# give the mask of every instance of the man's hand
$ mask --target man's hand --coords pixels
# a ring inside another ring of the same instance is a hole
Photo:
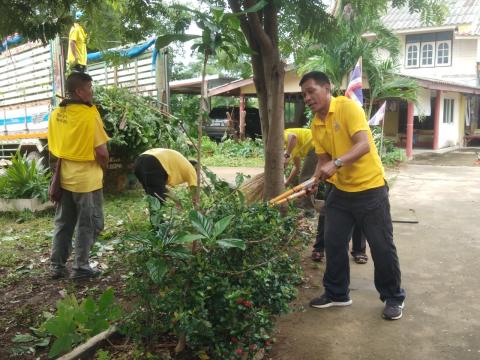
[[[318,180],[323,181],[327,180],[331,177],[337,172],[337,168],[333,160],[330,160],[318,168],[315,174],[315,176]]]

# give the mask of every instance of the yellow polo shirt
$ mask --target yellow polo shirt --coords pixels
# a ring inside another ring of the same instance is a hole
[[[174,186],[184,183],[186,183],[190,186],[197,186],[197,177],[195,169],[193,166],[183,155],[176,151],[171,149],[156,148],[145,151],[143,154],[151,155],[158,159],[168,175],[167,185]]]
[[[75,22],[70,30],[69,35],[69,42],[68,49],[67,62],[70,66],[75,63],[75,58],[71,50],[70,45],[70,41],[75,41],[75,45],[78,56],[78,62],[76,62],[80,65],[87,65],[87,47],[86,49],[87,34],[81,25]]]
[[[311,128],[312,132],[312,140],[317,154],[327,153],[334,159],[339,158],[350,150],[353,145],[352,136],[359,131],[366,131],[368,136],[370,147],[370,151],[352,164],[343,166],[337,170],[336,177],[332,177],[330,180],[338,189],[348,192],[357,192],[379,187],[385,185],[384,176],[384,170],[373,139],[370,129],[366,120],[364,111],[352,100],[342,96],[334,98],[332,95],[328,114],[324,120],[320,119],[317,114],[312,122]]]
[[[57,157],[62,159],[60,176],[61,188],[73,192],[82,193],[91,192],[103,188],[103,170],[95,159],[95,148],[106,143],[109,139],[104,129],[102,120],[95,106],[89,106],[81,104],[70,104],[66,106],[61,106],[57,108],[51,113],[49,121],[49,150]]]
[[[306,157],[309,152],[313,149],[312,136],[311,129],[299,128],[290,128],[284,130],[284,135],[285,149],[288,144],[288,135],[292,134],[296,136],[297,142],[290,155],[293,158],[298,157],[302,158],[302,159]]]

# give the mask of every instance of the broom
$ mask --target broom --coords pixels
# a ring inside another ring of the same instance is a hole
[[[256,175],[242,184],[239,189],[245,196],[245,199],[248,205],[263,200],[264,190],[264,185],[265,177],[264,172]]]

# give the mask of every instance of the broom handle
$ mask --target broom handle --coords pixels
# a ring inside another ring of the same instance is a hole
[[[294,193],[295,193],[307,188],[315,183],[315,178],[312,178],[300,184],[270,200],[269,204],[274,204],[283,199],[288,197]]]
[[[278,202],[271,204],[274,205],[280,205],[286,202],[288,202],[292,200],[302,196],[306,194],[306,190],[302,190],[289,196],[278,201]]]

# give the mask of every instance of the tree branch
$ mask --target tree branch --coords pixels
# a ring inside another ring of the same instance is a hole
[[[272,40],[265,31],[260,20],[258,13],[251,12],[247,14],[249,27],[251,31],[251,33],[255,38],[260,46],[263,52],[267,53],[273,49],[273,45]],[[249,8],[256,4],[256,0],[245,0],[245,7]]]

